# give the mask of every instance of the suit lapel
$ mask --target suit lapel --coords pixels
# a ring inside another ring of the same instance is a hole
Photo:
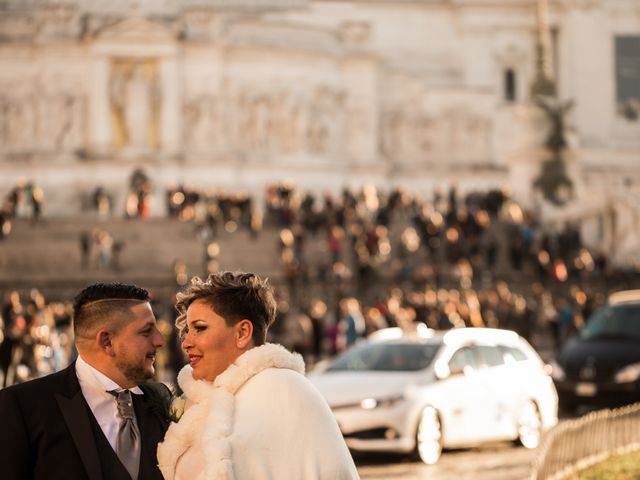
[[[102,480],[102,473],[97,450],[90,423],[89,417],[90,413],[77,379],[75,371],[75,362],[67,367],[68,387],[69,396],[58,394],[54,394],[63,417],[86,470],[89,478],[98,480]]]

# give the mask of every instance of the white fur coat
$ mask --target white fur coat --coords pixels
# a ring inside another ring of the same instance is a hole
[[[187,365],[179,372],[178,381],[187,398],[186,408],[179,422],[171,424],[162,443],[158,445],[159,468],[166,480],[174,480],[179,459],[188,449],[199,445],[204,457],[204,464],[197,480],[258,480],[263,479],[294,480],[347,480],[359,478],[353,462],[326,402],[304,376],[304,363],[300,355],[290,353],[283,346],[266,344],[247,351],[211,383],[193,379],[191,366]]]

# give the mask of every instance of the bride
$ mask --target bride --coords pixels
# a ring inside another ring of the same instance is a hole
[[[178,375],[178,382],[187,397],[184,412],[177,423],[172,423],[158,449],[159,468],[166,480],[210,480],[214,479],[343,480],[359,478],[355,466],[328,405],[304,376],[304,364],[300,355],[291,353],[281,346],[265,342],[268,327],[274,321],[276,309],[271,286],[254,274],[226,272],[212,275],[205,281],[195,277],[187,288],[178,295],[176,307],[180,313],[176,323],[184,335],[182,345],[190,360]]]

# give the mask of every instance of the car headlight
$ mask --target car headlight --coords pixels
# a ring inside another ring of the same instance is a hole
[[[391,407],[403,399],[402,394],[397,396],[389,397],[382,399],[378,399],[370,397],[364,399],[360,402],[360,406],[362,409],[369,410],[379,408]]]
[[[636,363],[624,367],[617,372],[614,378],[616,383],[628,383],[636,381],[640,378],[640,363]]]
[[[562,381],[566,378],[566,374],[563,368],[554,360],[553,360],[548,364],[551,368],[551,375],[554,380]]]

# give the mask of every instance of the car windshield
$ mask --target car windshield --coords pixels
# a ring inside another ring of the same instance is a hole
[[[439,345],[431,344],[409,343],[365,343],[349,350],[342,355],[329,367],[327,371],[416,371],[426,368],[431,362],[439,349]]]
[[[635,340],[640,339],[640,304],[633,304],[631,305],[626,305],[606,306],[599,310],[591,317],[586,325],[580,332],[580,337],[584,340],[590,340],[610,338],[630,339]]]

